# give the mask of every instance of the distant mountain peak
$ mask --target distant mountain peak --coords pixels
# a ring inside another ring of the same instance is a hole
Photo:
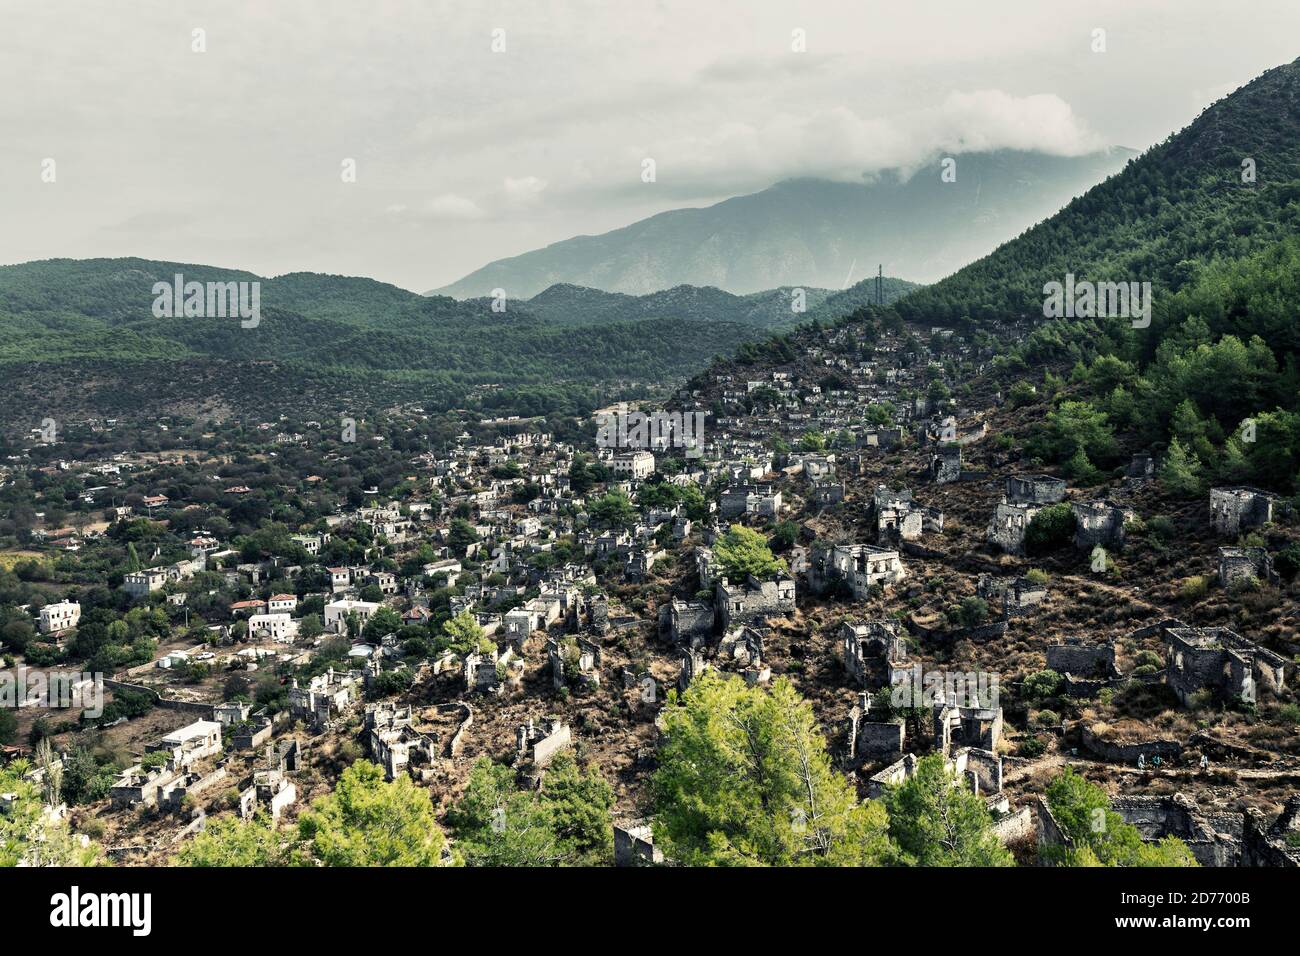
[[[878,270],[917,281],[936,281],[1049,215],[1124,165],[1132,151],[1116,148],[1077,158],[1018,151],[958,154],[957,182],[945,182],[921,169],[906,175],[894,171],[857,183],[803,177],[785,179],[764,190],[728,199],[707,207],[668,210],[597,236],[578,236],[487,265],[436,292],[461,298],[485,295],[500,287],[514,298],[535,298],[558,284],[636,295],[687,288],[696,296],[705,288],[741,295],[781,288],[837,288]]]

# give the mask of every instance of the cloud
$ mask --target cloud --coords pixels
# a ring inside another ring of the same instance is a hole
[[[503,189],[507,202],[519,206],[532,205],[539,201],[547,185],[546,181],[535,176],[530,175],[519,178],[505,177],[503,185]]]
[[[481,219],[487,215],[485,211],[475,200],[453,193],[444,193],[426,201],[415,208],[413,217],[429,221],[469,221]],[[398,208],[402,216],[412,212],[405,206],[401,205],[390,209]]]
[[[946,138],[940,145],[953,150],[972,151],[989,151],[999,149],[1034,150],[1062,156],[1075,156],[1098,150],[1108,145],[1075,115],[1070,105],[1056,95],[1042,94],[1019,97],[995,89],[970,92],[952,92],[936,112],[936,127]]]
[[[654,157],[658,170],[658,184],[677,197],[701,197],[723,192],[761,188],[786,178],[816,177],[855,182],[892,169],[906,173],[940,153],[988,152],[1001,149],[1034,150],[1065,156],[1081,155],[1107,146],[1060,97],[1049,94],[1017,96],[995,89],[952,92],[937,105],[880,117],[864,116],[842,105],[805,113],[777,112],[757,121],[723,120],[705,134],[686,134],[658,142],[647,141],[623,149],[621,157],[605,168],[636,169],[643,157]],[[617,193],[637,188],[625,178],[603,184]]]

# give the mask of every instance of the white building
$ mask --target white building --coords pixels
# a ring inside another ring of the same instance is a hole
[[[318,554],[323,544],[327,542],[330,538],[329,534],[321,535],[313,535],[293,535],[292,540],[302,546],[310,555],[315,556]]]
[[[346,629],[346,619],[349,613],[356,613],[359,625],[364,625],[369,618],[376,612],[381,605],[377,603],[358,600],[345,599],[332,602],[324,606],[324,625],[326,629],[338,633],[343,633]]]
[[[296,610],[297,604],[297,596],[290,594],[277,594],[271,596],[268,600],[268,612],[275,614],[280,613],[290,614]]]
[[[634,480],[642,480],[653,474],[655,470],[655,459],[652,452],[640,450],[616,455],[612,460],[612,469],[615,475],[624,478],[630,478]]]
[[[296,639],[299,628],[299,622],[292,619],[288,613],[253,614],[248,620],[248,632],[251,636],[259,638],[265,636],[278,643],[291,643]]]
[[[220,753],[222,749],[221,723],[215,721],[199,720],[168,735],[158,742],[146,747],[146,752],[162,751],[167,754],[173,767],[184,768],[205,757]]]
[[[76,627],[80,618],[81,608],[78,602],[64,601],[44,606],[40,611],[40,621],[39,628],[42,633],[56,633]]]

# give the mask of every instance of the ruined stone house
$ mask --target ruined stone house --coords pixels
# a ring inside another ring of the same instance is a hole
[[[1238,584],[1249,581],[1272,584],[1278,583],[1278,576],[1274,570],[1272,558],[1264,548],[1253,547],[1249,548],[1222,547],[1218,548],[1218,578],[1220,585],[1226,589]]]
[[[880,760],[894,760],[902,756],[905,738],[905,725],[901,719],[871,720],[871,696],[865,691],[859,694],[858,701],[850,711],[846,723],[846,767],[856,767],[865,762]]]
[[[759,581],[750,574],[742,585],[734,585],[724,580],[719,581],[716,588],[715,603],[720,623],[723,629],[742,624],[760,622],[768,617],[789,613],[795,609],[796,587],[794,579],[785,575],[766,581]]]
[[[1065,480],[1042,474],[1021,474],[1007,477],[1006,500],[1011,503],[1024,503],[1042,505],[1058,503],[1064,499],[1067,487]]]
[[[1113,679],[1120,676],[1115,664],[1116,653],[1113,642],[1087,643],[1075,637],[1062,643],[1048,646],[1046,653],[1046,667],[1060,674],[1089,679]]]
[[[954,444],[946,444],[939,447],[931,457],[929,467],[929,473],[932,481],[936,484],[952,483],[960,480],[962,469],[962,449],[960,445]]]
[[[1245,531],[1265,525],[1273,520],[1273,511],[1278,500],[1276,495],[1250,487],[1241,486],[1210,489],[1211,525],[1218,534],[1226,536],[1235,536]]]
[[[673,597],[668,604],[661,606],[659,613],[659,631],[662,638],[674,644],[698,644],[707,641],[714,629],[716,614],[712,605],[700,602],[689,602]]]
[[[871,588],[876,585],[886,586],[900,583],[907,576],[899,552],[893,549],[866,544],[829,545],[818,544],[813,546],[808,572],[810,585],[815,592],[823,593],[840,584],[848,588],[855,599],[862,600],[869,596]]]
[[[1010,554],[1022,554],[1026,532],[1033,518],[1045,505],[1011,502],[1005,496],[995,509],[987,531],[988,540]]]
[[[1275,694],[1283,690],[1287,660],[1226,628],[1217,627],[1197,628],[1171,622],[1173,626],[1164,626],[1162,636],[1167,645],[1166,681],[1184,705],[1199,691],[1208,690],[1226,699],[1239,699],[1247,703],[1256,702],[1260,686]]]
[[[516,762],[528,760],[536,767],[546,767],[556,754],[572,746],[572,738],[569,726],[557,718],[545,718],[535,723],[531,718],[526,724],[519,726],[516,731]]]
[[[1125,542],[1125,524],[1137,518],[1134,511],[1104,500],[1071,503],[1076,522],[1074,544],[1079,549],[1090,550],[1098,546],[1109,549],[1121,549]]]
[[[897,621],[882,619],[865,622],[845,622],[840,626],[839,635],[842,662],[850,677],[861,686],[892,686],[894,671],[907,668],[908,654],[906,643],[899,634]]]

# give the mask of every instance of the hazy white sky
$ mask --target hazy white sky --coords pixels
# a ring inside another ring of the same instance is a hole
[[[449,282],[486,262],[578,234],[600,232],[671,207],[701,205],[799,174],[855,179],[875,169],[909,165],[938,149],[1020,147],[1074,154],[1104,143],[1144,149],[1190,122],[1201,109],[1265,70],[1300,56],[1300,4],[1295,0],[927,0],[780,2],[776,0],[460,0],[456,2],[296,0],[0,0],[0,263],[52,257],[137,256],[250,269],[265,275],[302,270],[369,276],[421,291]],[[645,157],[657,161],[657,182],[641,182]],[[41,181],[45,159],[55,160],[55,183]],[[355,159],[356,182],[344,183],[340,168]],[[505,52],[492,52],[493,30],[504,30]],[[205,30],[206,52],[193,52],[195,29]],[[1092,52],[1097,28],[1105,29],[1105,53]],[[792,51],[795,30],[805,31],[806,52]]]

